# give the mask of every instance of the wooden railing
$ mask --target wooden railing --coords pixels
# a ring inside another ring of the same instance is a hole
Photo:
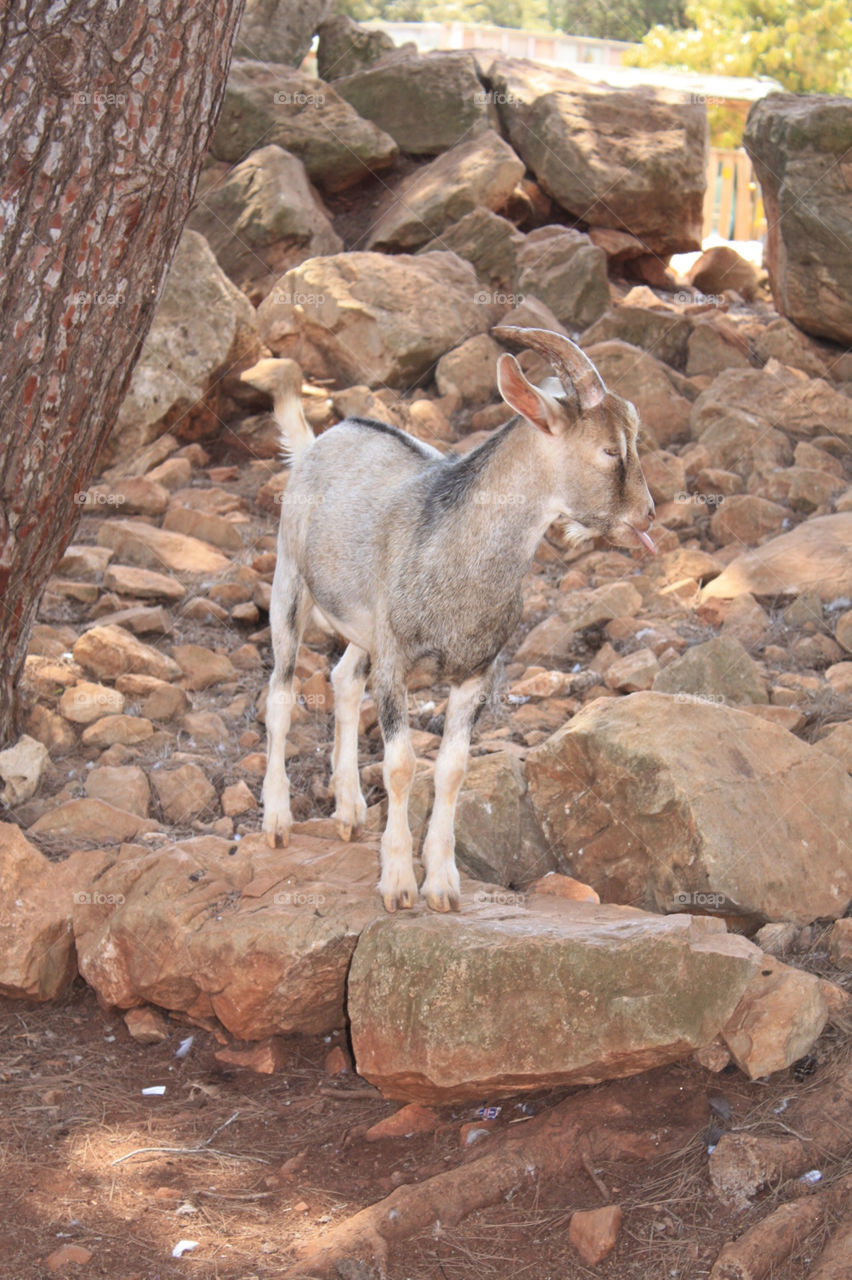
[[[715,234],[724,239],[737,240],[760,240],[765,232],[765,218],[759,185],[753,172],[750,159],[744,150],[711,148],[707,176],[707,188],[704,201],[703,236]]]

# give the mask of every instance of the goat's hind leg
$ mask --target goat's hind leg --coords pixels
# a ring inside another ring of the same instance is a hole
[[[435,799],[422,853],[426,874],[422,890],[430,909],[441,912],[460,909],[460,882],[455,860],[454,822],[457,801],[466,770],[472,727],[489,697],[493,682],[493,667],[486,672],[474,677],[451,689],[446,710],[444,732],[434,771]]]
[[[331,674],[335,708],[335,739],[332,760],[332,783],[336,805],[334,816],[340,838],[346,841],[362,826],[366,816],[366,803],[361,791],[358,767],[358,736],[360,709],[370,663],[368,653],[351,642]]]
[[[282,558],[280,552],[271,594],[270,621],[274,660],[274,668],[270,680],[266,707],[267,763],[262,792],[263,814],[263,830],[271,847],[288,844],[292,820],[285,762],[285,749],[294,699],[293,681],[299,644],[311,602],[307,588],[294,566]]]

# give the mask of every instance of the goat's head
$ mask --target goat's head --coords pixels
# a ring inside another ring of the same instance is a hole
[[[637,452],[638,414],[631,403],[606,388],[597,370],[582,350],[563,335],[540,329],[500,326],[492,330],[495,336],[547,355],[559,377],[539,387],[528,381],[514,356],[503,353],[498,362],[498,387],[505,402],[552,441],[554,487],[562,514],[577,533],[595,532],[620,545],[635,545],[637,540],[654,552],[654,545],[648,533],[654,517],[654,505],[647,487]]]

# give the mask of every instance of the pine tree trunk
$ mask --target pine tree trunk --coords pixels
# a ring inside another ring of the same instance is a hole
[[[220,110],[234,39],[245,0],[163,0],[158,5],[112,0],[31,0],[0,11],[0,745],[9,742],[19,727],[18,688],[31,629],[45,584],[73,533],[99,451],[110,432],[148,329],[194,192],[206,148]]]

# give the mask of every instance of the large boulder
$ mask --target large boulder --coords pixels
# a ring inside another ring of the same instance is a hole
[[[439,236],[443,230],[481,206],[496,212],[505,206],[524,168],[514,151],[491,129],[453,147],[426,166],[415,171],[390,191],[367,238],[367,247],[394,250],[415,248]]]
[[[514,305],[519,299],[514,292],[519,252],[526,240],[509,220],[484,208],[477,208],[444,230],[440,236],[427,242],[418,252],[451,251],[472,264],[480,280],[496,289],[491,296],[495,302],[501,303],[501,294],[505,294],[505,305]]]
[[[404,54],[385,57],[379,64],[335,80],[335,89],[364,118],[370,120],[395,140],[401,152],[416,155],[435,155],[490,128],[488,97],[479,80],[473,54],[461,52],[428,54]]]
[[[706,909],[802,923],[842,916],[852,896],[852,784],[841,764],[787,732],[764,718],[717,703],[712,693],[674,696],[649,692],[593,702],[526,757],[526,769],[531,797],[542,827],[559,854],[561,868],[592,885],[604,900],[641,905],[660,910]]]
[[[394,1099],[441,1103],[491,1099],[524,1091],[593,1083],[642,1071],[680,1058],[710,1042],[727,1022],[760,961],[761,952],[744,939],[725,933],[723,922],[682,916],[659,917],[630,909],[535,895],[522,903],[486,905],[446,919],[423,913],[404,919],[380,919],[364,930],[356,948],[349,976],[348,1003],[352,1041],[358,1072]]]
[[[338,80],[371,66],[396,47],[392,38],[383,31],[361,26],[345,14],[337,13],[329,16],[320,25],[317,52],[317,68],[319,77],[326,82]]]
[[[667,305],[645,305],[633,304],[626,301],[608,311],[581,335],[580,345],[586,348],[615,339],[644,350],[655,358],[682,372],[686,365],[689,338],[693,327],[693,320]]]
[[[75,905],[74,924],[81,973],[104,1004],[129,1009],[149,1002],[202,1019],[216,1017],[236,1038],[253,1040],[284,1032],[322,1033],[343,1025],[347,968],[360,930],[383,910],[374,887],[377,865],[375,851],[358,844],[346,845],[298,835],[287,850],[269,851],[262,836],[248,836],[231,852],[226,841],[207,839],[149,851],[129,845],[97,881],[97,894]]]
[[[298,66],[309,50],[315,33],[332,9],[333,0],[246,0],[246,6],[236,39],[235,54],[240,57],[262,59],[269,62]]]
[[[398,154],[395,142],[372,123],[361,118],[334,88],[301,72],[270,63],[235,58],[231,68],[220,119],[210,147],[214,158],[232,163],[241,161],[261,146],[274,143],[302,159],[310,179],[327,191],[340,191],[389,166]]]
[[[611,304],[605,253],[580,232],[559,226],[546,226],[531,232],[518,252],[518,291],[523,296],[531,294],[543,301],[563,324],[575,330],[586,328],[601,316]]]
[[[293,357],[309,375],[338,378],[342,385],[405,386],[427,374],[440,356],[474,334],[487,331],[494,319],[493,309],[480,303],[478,282],[472,266],[452,253],[440,252],[412,256],[356,252],[311,260],[285,274],[258,309],[258,322],[264,341],[276,355]]]
[[[588,226],[628,231],[641,240],[648,252],[661,255],[700,249],[708,151],[707,113],[703,103],[682,101],[679,95],[646,89],[623,90],[589,84],[570,74],[519,61],[498,59],[486,71],[508,138],[546,192],[566,211]]]
[[[255,152],[223,175],[209,171],[187,225],[204,235],[224,272],[243,288],[271,275],[276,278],[309,257],[338,253],[344,244],[334,231],[322,201],[308,179],[302,161],[273,143]]]
[[[721,574],[703,588],[701,601],[713,598],[731,599],[745,593],[768,597],[796,596],[811,590],[825,603],[852,596],[852,557],[848,551],[852,542],[852,511],[814,518],[734,559]]]
[[[690,431],[693,439],[701,439],[703,432],[717,422],[720,413],[735,410],[753,415],[764,421],[766,429],[778,427],[800,438],[831,433],[848,439],[852,438],[852,400],[821,378],[810,378],[804,371],[788,368],[772,360],[764,370],[749,368],[725,368],[694,401],[690,419]]]
[[[752,105],[743,139],[762,189],[767,218],[766,261],[774,300],[779,311],[807,332],[848,345],[852,340],[852,255],[847,251],[852,237],[852,210],[849,199],[848,157],[852,143],[852,100],[820,95],[773,94]]]
[[[120,408],[116,424],[98,461],[101,467],[128,457],[180,423],[181,433],[192,436],[215,433],[221,425],[219,410],[222,375],[241,361],[252,362],[260,355],[254,310],[245,295],[226,277],[204,237],[192,230],[185,230],[177,247],[151,329],[144,341],[140,358],[133,371],[129,390]]]
[[[688,432],[692,405],[675,387],[665,365],[652,355],[616,338],[586,347],[586,352],[598,369],[605,383],[610,389],[633,403],[640,417],[643,437],[652,447],[664,447],[676,440],[682,439]]]
[[[653,689],[657,692],[693,696],[706,701],[738,706],[745,706],[768,703],[766,688],[758,666],[739,641],[729,636],[718,636],[703,644],[692,646],[661,670],[654,678]]]

